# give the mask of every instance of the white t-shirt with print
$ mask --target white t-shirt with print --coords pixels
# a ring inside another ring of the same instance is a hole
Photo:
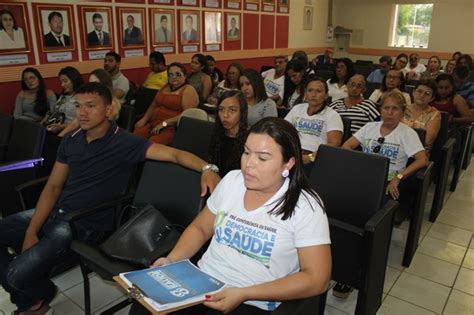
[[[331,83],[329,78],[329,80],[327,80],[328,88],[328,96],[331,97],[331,101],[334,101],[338,99],[347,97],[348,96],[348,92],[346,84],[343,85],[339,87],[337,82],[335,83]]]
[[[261,74],[264,80],[264,84],[266,92],[268,97],[271,97],[278,94],[279,95],[282,100],[284,96],[284,87],[285,77],[283,74],[280,78],[274,79],[276,70],[274,69],[269,69]]]
[[[314,115],[309,116],[307,112],[309,104],[307,103],[301,103],[303,104],[296,105],[292,108],[285,118],[288,121],[297,129],[300,137],[302,149],[313,152],[318,150],[320,144],[327,144],[327,132],[336,130],[343,132],[343,123],[339,114],[334,110],[327,106],[320,112]]]
[[[389,158],[390,162],[388,180],[393,179],[397,173],[405,169],[409,157],[413,156],[417,153],[424,150],[423,146],[416,131],[402,123],[399,123],[397,127],[389,134],[385,136],[380,150],[378,154]],[[379,145],[378,139],[382,137],[380,130],[383,122],[372,122],[367,124],[354,134],[354,137],[359,141],[364,152],[369,153],[373,153],[374,148]]]
[[[251,211],[246,210],[244,204],[244,196],[246,189],[243,176],[241,170],[235,170],[230,172],[223,178],[207,201],[207,205],[212,213],[216,216],[214,223],[214,234],[207,250],[198,264],[202,270],[233,287],[246,287],[276,280],[299,271],[300,267],[297,252],[297,248],[326,244],[330,244],[328,221],[326,216],[321,207],[313,197],[300,196],[292,216],[285,221],[281,221],[281,215],[276,216],[268,214],[277,200],[282,197],[288,188],[289,180],[287,178],[277,193],[273,196],[261,207]],[[244,303],[266,310],[273,310],[281,303],[274,301],[248,301]]]

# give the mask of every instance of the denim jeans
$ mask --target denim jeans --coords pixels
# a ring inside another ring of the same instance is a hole
[[[31,248],[15,257],[8,252],[8,247],[21,250],[26,231],[29,225],[35,209],[31,209],[14,214],[0,220],[0,283],[9,294],[12,302],[17,305],[19,311],[27,310],[41,300],[45,299],[49,301],[54,297],[55,287],[53,283],[49,278],[49,273],[57,262],[69,251],[72,240],[72,231],[69,223],[61,219],[61,213],[57,211],[51,213],[38,234],[39,242]],[[86,233],[78,230],[81,239],[86,239],[94,233]]]

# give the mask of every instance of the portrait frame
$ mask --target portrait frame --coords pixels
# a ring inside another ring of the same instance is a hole
[[[148,4],[157,5],[175,5],[175,0],[147,0]]]
[[[278,4],[278,13],[290,14],[289,13],[289,0],[277,0]]]
[[[204,20],[204,42],[206,45],[211,44],[222,44],[222,12],[218,11],[205,11],[203,13],[204,17],[203,22]]]
[[[261,3],[261,11],[266,12],[275,12],[276,6],[275,0],[262,0]]]
[[[303,30],[312,30],[313,20],[313,7],[306,6],[304,7],[303,16]]]
[[[247,11],[259,11],[260,9],[260,0],[244,0],[245,2],[244,7],[243,9]]]
[[[150,8],[150,14],[152,29],[151,37],[152,39],[152,47],[171,46],[175,47],[176,40],[176,36],[175,11],[172,9]],[[167,18],[171,40],[165,41],[159,41],[160,35],[158,35],[157,30],[160,25],[160,21],[162,16],[166,16]]]
[[[225,22],[225,27],[226,41],[239,41],[241,38],[242,29],[241,26],[241,14],[239,13],[226,13],[225,18],[226,24]],[[230,36],[231,27],[231,23],[232,19],[236,19],[236,28],[239,30],[237,35],[235,36]]]
[[[106,49],[113,50],[114,46],[114,27],[112,9],[111,7],[99,6],[77,6],[80,11],[80,19],[81,37],[84,50],[88,51],[93,50],[102,50]],[[95,42],[99,40],[96,36],[92,36],[95,29],[93,24],[94,20],[94,14],[99,14],[102,18],[103,22],[103,26],[102,30],[105,42],[103,44],[97,43],[96,45]]]
[[[117,9],[117,16],[119,28],[119,41],[121,49],[140,48],[146,48],[146,32],[147,32],[145,8],[119,7]],[[133,17],[133,21],[131,33],[129,34],[126,33],[126,26],[128,29],[128,20],[130,16]],[[141,34],[141,41],[140,38],[140,32]]]
[[[65,5],[57,4],[53,5],[49,4],[35,4],[38,27],[38,40],[39,40],[42,52],[72,51],[76,50],[75,25],[73,10],[73,5]],[[64,46],[54,46],[50,45],[51,41],[48,37],[48,34],[51,34],[51,29],[48,20],[48,16],[53,12],[58,12],[62,15],[63,25],[63,35],[69,37],[69,45],[65,37],[64,40]]]
[[[241,8],[241,4],[243,0],[225,0],[225,9],[240,10]]]
[[[182,6],[197,7],[198,7],[200,3],[200,0],[178,0],[178,5]]]
[[[200,30],[201,30],[200,11],[194,10],[179,10],[179,41],[181,45],[196,45],[200,44],[201,33]],[[191,36],[196,39],[188,40],[184,40],[184,33],[186,29],[186,20],[188,16],[192,17],[192,25]],[[193,29],[196,32],[192,32]]]
[[[31,53],[31,34],[29,33],[30,29],[28,22],[28,18],[27,14],[28,12],[27,8],[26,3],[20,3],[0,2],[0,10],[8,10],[13,17],[14,21],[17,25],[17,31],[20,29],[22,33],[24,47],[8,47],[5,42],[0,42],[0,55],[16,53]],[[1,46],[5,45],[5,47]],[[7,34],[4,35],[8,36]]]

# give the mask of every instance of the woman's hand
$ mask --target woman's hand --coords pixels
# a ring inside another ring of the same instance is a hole
[[[386,192],[387,196],[389,193],[393,199],[396,200],[399,198],[400,194],[398,188],[400,181],[397,177],[393,178],[389,184],[387,185]]]
[[[49,125],[48,124],[47,130],[53,133],[56,133],[62,130],[61,125],[61,124],[54,123]]]
[[[245,301],[246,299],[244,292],[245,289],[241,288],[226,288],[222,290],[222,291],[212,295],[206,295],[206,300],[204,303],[204,305],[210,308],[220,311],[224,313],[229,313]]]
[[[151,134],[158,135],[159,133],[164,127],[162,123],[160,123],[160,124],[154,127],[150,132]]]
[[[162,258],[158,258],[150,267],[150,268],[169,264],[172,262],[166,257],[160,257]]]
[[[143,118],[141,119],[136,122],[134,128],[135,126],[135,129],[143,127],[146,123],[145,119]]]
[[[311,163],[311,161],[308,154],[303,154],[302,156],[303,164],[307,164]]]

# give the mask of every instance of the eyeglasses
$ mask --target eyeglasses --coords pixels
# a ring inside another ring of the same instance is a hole
[[[174,72],[176,73],[169,72],[168,75],[169,78],[179,78],[183,76],[183,73],[179,72]]]
[[[354,88],[362,89],[365,88],[365,85],[359,83],[359,84],[352,82],[350,84],[349,82],[349,87]]]
[[[387,79],[390,80],[396,80],[401,78],[398,76],[393,76],[389,75],[388,77],[387,75]]]
[[[430,97],[432,96],[432,92],[428,91],[418,90],[419,89],[415,90],[416,93],[422,96],[426,96]]]
[[[376,153],[376,154],[380,152],[382,146],[385,140],[385,138],[383,137],[379,137],[377,140],[378,145],[374,147],[372,151],[374,152],[372,153]]]

